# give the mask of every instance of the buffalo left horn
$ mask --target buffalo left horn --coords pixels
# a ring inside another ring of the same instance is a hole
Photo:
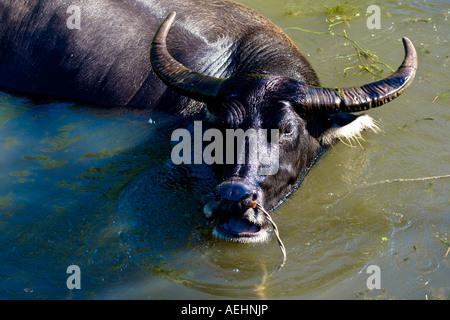
[[[175,60],[170,54],[167,49],[166,38],[176,16],[176,12],[171,12],[160,26],[153,40],[151,50],[151,62],[154,69],[159,78],[169,87],[180,94],[198,101],[205,102],[212,102],[217,96],[221,86],[226,79],[209,76],[196,72],[187,68],[183,65]]]
[[[413,45],[409,39],[405,37],[402,39],[405,50],[405,57],[403,62],[396,72],[390,76],[382,80],[359,87],[353,88],[319,88],[308,86],[300,82],[297,85],[298,90],[297,101],[303,111],[334,113],[343,112],[357,112],[380,106],[398,97],[413,81],[417,68],[417,54]]]

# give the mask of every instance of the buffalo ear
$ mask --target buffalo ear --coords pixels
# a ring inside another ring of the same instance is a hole
[[[341,113],[329,115],[327,122],[327,127],[318,138],[321,144],[325,146],[329,146],[339,140],[348,142],[351,146],[354,141],[359,144],[359,140],[362,139],[362,133],[365,129],[377,133],[381,131],[379,126],[373,118],[366,114],[360,115]]]

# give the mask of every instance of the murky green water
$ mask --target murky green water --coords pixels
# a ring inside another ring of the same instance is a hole
[[[448,135],[450,118],[449,71],[448,1],[377,1],[381,11],[381,30],[368,30],[364,14],[369,4],[362,1],[289,1],[244,0],[240,2],[255,9],[282,27],[296,27],[326,33],[328,24],[325,19],[353,18],[332,27],[336,35],[343,30],[362,47],[376,53],[380,60],[396,69],[404,57],[400,37],[408,36],[418,49],[419,67],[414,84],[398,99],[369,113],[383,126],[380,134],[366,133],[360,146],[340,143],[323,156],[313,168],[301,186],[273,215],[287,249],[287,263],[281,271],[269,277],[281,261],[281,254],[275,239],[264,245],[242,245],[214,240],[201,211],[204,196],[215,182],[208,167],[175,166],[170,163],[171,116],[151,115],[152,123],[144,116],[118,114],[72,103],[41,103],[2,93],[0,101],[0,299],[43,299],[141,298],[145,299],[204,298],[361,299],[367,298],[448,299],[450,294],[449,259],[445,242],[450,240],[450,179],[407,182],[377,183],[385,180],[419,178],[450,174],[450,140]],[[360,64],[351,43],[342,37],[288,30],[289,35],[309,57],[324,86],[353,86],[372,81],[372,75],[357,68],[343,69]],[[68,290],[66,268],[74,263],[81,268],[81,290]],[[367,290],[369,265],[380,266],[381,289]]]

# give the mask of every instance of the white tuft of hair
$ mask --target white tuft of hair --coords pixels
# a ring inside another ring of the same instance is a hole
[[[332,145],[335,141],[339,140],[346,144],[353,146],[354,142],[358,143],[361,147],[359,140],[364,140],[361,135],[362,131],[367,130],[377,133],[381,131],[381,129],[377,123],[373,118],[365,114],[358,117],[354,120],[348,124],[344,126],[334,126],[329,129],[323,133],[320,140],[323,145]],[[348,143],[344,142],[347,141]]]

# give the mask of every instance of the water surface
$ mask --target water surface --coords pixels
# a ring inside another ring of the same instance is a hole
[[[119,298],[150,299],[244,298],[295,299],[448,299],[450,286],[448,249],[450,217],[449,207],[450,179],[437,179],[424,181],[379,183],[385,180],[410,179],[450,174],[450,141],[449,137],[450,103],[448,75],[449,71],[448,1],[378,1],[381,11],[381,30],[367,29],[365,11],[372,2],[346,1],[241,0],[243,4],[257,10],[283,28],[296,27],[326,33],[330,21],[349,20],[332,27],[336,35],[345,32],[362,47],[376,53],[380,60],[396,69],[403,59],[401,37],[408,36],[418,50],[419,68],[414,83],[399,99],[369,112],[380,124],[383,131],[379,134],[365,133],[360,144],[339,143],[327,152],[312,169],[298,190],[273,213],[287,250],[287,263],[281,271],[271,275],[281,261],[281,254],[275,239],[265,244],[243,245],[215,240],[201,211],[206,195],[216,182],[211,171],[207,166],[175,166],[170,162],[172,117],[160,114],[144,115],[119,113],[70,102],[44,102],[5,93],[0,93],[0,299],[96,299]],[[342,37],[287,29],[288,34],[309,58],[324,86],[354,86],[370,82],[377,78],[357,67],[359,62],[351,43]],[[68,290],[66,268],[74,263],[81,268],[81,290]],[[381,271],[381,289],[367,290],[369,265],[378,265]],[[380,66],[386,76],[390,70]]]

